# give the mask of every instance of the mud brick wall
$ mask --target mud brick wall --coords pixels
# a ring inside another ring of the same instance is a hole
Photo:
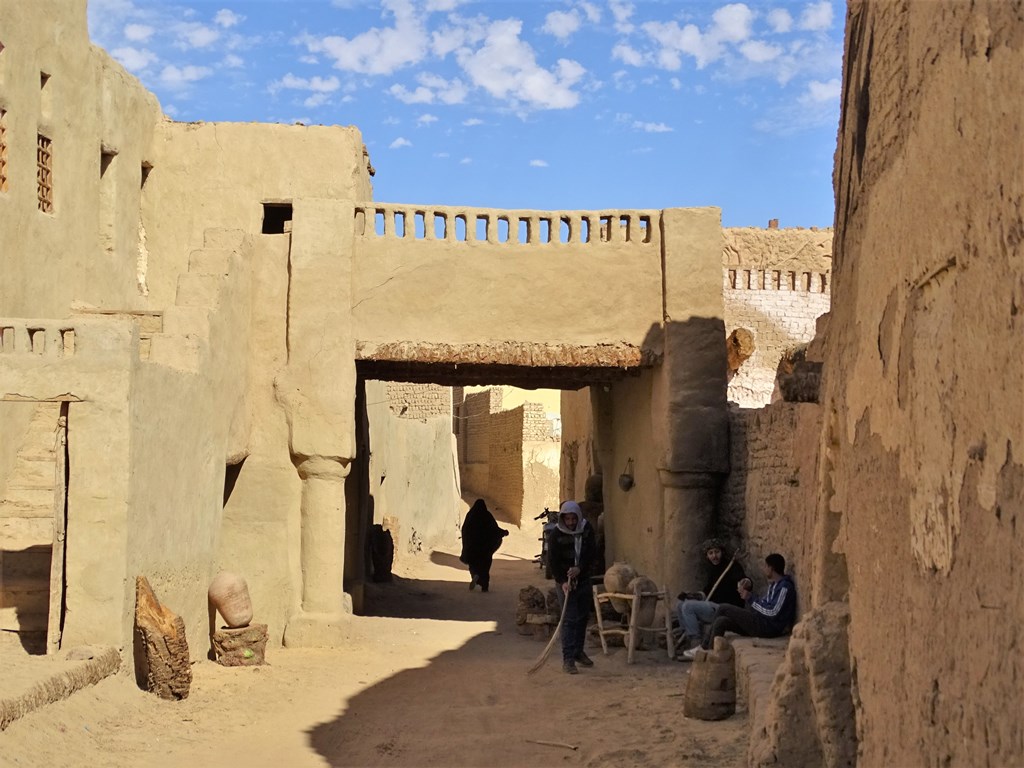
[[[732,469],[721,491],[719,533],[734,545],[739,542],[749,552],[743,565],[755,581],[760,578],[759,566],[767,554],[778,551],[786,557],[789,571],[796,580],[798,591],[809,594],[816,499],[817,452],[821,427],[822,409],[818,404],[780,402],[758,409],[730,408],[731,454]]]
[[[520,407],[507,411],[491,414],[489,418],[490,430],[488,499],[497,516],[508,523],[519,524],[523,498],[523,444],[524,408]]]
[[[391,411],[401,418],[424,420],[440,416],[452,416],[452,388],[433,384],[419,384],[403,382],[387,382],[387,396]]]

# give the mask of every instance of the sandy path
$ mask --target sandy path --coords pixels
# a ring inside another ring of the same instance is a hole
[[[121,674],[12,724],[0,737],[2,763],[13,766],[289,766],[699,766],[740,766],[744,761],[747,721],[742,715],[718,724],[689,720],[680,715],[688,665],[669,661],[663,651],[638,652],[637,664],[626,665],[624,648],[611,649],[609,657],[590,649],[597,666],[572,677],[561,672],[557,649],[544,669],[529,677],[524,673],[543,648],[543,643],[517,635],[513,622],[517,590],[528,583],[547,588],[538,568],[529,562],[535,536],[514,531],[493,570],[491,593],[469,592],[466,570],[449,551],[405,562],[393,584],[369,586],[368,603],[376,615],[352,619],[350,648],[330,650],[278,649],[269,652],[267,667],[229,670],[207,661],[195,663],[192,693],[184,702],[168,703],[138,690],[130,678]],[[528,743],[528,738],[578,744],[578,751]]]

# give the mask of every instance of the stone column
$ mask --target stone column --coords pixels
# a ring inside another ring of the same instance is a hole
[[[345,609],[342,589],[344,561],[345,523],[345,477],[349,474],[350,463],[322,457],[310,457],[301,461],[297,466],[302,483],[301,512],[301,533],[302,611],[307,614],[338,614]]]
[[[652,417],[655,421],[654,434],[661,436],[659,476],[662,487],[664,525],[663,558],[665,570],[680,588],[698,583],[699,543],[711,530],[716,512],[718,488],[729,468],[725,325],[721,284],[723,243],[719,208],[671,209],[663,211],[662,232],[665,295],[664,318],[664,356],[653,392]]]
[[[288,364],[275,383],[278,401],[282,404],[289,426],[289,449],[301,483],[300,521],[301,587],[297,602],[302,610],[290,620],[285,631],[285,645],[333,647],[345,643],[345,617],[351,613],[351,601],[343,591],[345,536],[345,480],[355,453],[355,349],[351,313],[351,273],[353,253],[354,206],[350,201],[300,199],[295,201],[291,246],[289,255]]]

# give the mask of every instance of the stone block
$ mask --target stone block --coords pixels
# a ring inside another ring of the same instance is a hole
[[[216,662],[224,666],[257,666],[265,664],[265,651],[268,638],[268,629],[266,624],[250,624],[249,626],[238,628],[222,628],[214,632],[213,639],[213,646]]]

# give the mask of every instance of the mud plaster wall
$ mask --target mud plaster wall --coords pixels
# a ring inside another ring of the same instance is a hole
[[[815,331],[815,319],[829,310],[831,278],[832,229],[778,229],[728,228],[723,230],[723,293],[727,334],[740,327],[753,332],[755,351],[728,383],[728,399],[746,408],[754,408],[771,403],[776,370],[783,352],[796,345],[810,341]]]
[[[366,390],[370,437],[369,488],[373,507],[373,521],[391,531],[394,541],[396,562],[420,552],[429,552],[440,546],[452,546],[457,540],[462,506],[458,485],[455,437],[452,433],[451,402],[449,398],[447,411],[428,418],[412,419],[395,416],[395,408],[410,392],[410,387],[423,387],[422,399],[437,403],[442,393],[450,393],[450,389],[425,385],[403,385],[397,389],[387,382],[366,381]]]
[[[721,490],[717,532],[734,545],[741,545],[747,554],[742,564],[759,589],[765,586],[759,570],[764,557],[775,551],[787,558],[787,569],[794,577],[800,597],[800,607],[809,604],[814,541],[814,528],[817,488],[817,457],[822,419],[820,406],[816,404],[779,402],[760,409],[743,409],[734,405],[730,407],[730,430],[731,470]]]
[[[406,419],[426,419],[438,416],[447,416],[450,420],[452,413],[452,388],[431,384],[417,384],[405,382],[387,382],[386,396],[392,412],[397,416]]]
[[[561,393],[560,411],[562,426],[559,497],[560,501],[571,499],[584,500],[586,479],[597,471],[593,441],[593,430],[591,392],[590,387],[574,391],[566,390]]]
[[[848,15],[841,122],[835,179],[837,207],[833,303],[825,372],[826,414],[836,454],[832,508],[844,516],[839,546],[847,555],[850,586],[850,646],[855,665],[860,765],[930,764],[1019,765],[1024,749],[1019,713],[1024,710],[1024,657],[1020,654],[1024,604],[1020,597],[1024,543],[1024,404],[1024,360],[1019,353],[1024,302],[1023,220],[1024,164],[1020,103],[1024,74],[1024,29],[1018,4],[999,2],[851,3]]]
[[[0,57],[0,110],[5,110],[8,189],[0,194],[0,229],[3,233],[3,278],[0,282],[0,315],[12,317],[66,317],[73,301],[118,308],[137,306],[142,300],[136,288],[135,271],[142,167],[161,113],[156,98],[100,49],[89,46],[85,0],[42,0],[34,3],[7,2],[0,5],[0,28],[5,49]],[[37,195],[37,133],[51,139],[53,210],[49,214],[39,210]],[[101,150],[116,154],[100,178]],[[41,88],[41,72],[50,76]]]

